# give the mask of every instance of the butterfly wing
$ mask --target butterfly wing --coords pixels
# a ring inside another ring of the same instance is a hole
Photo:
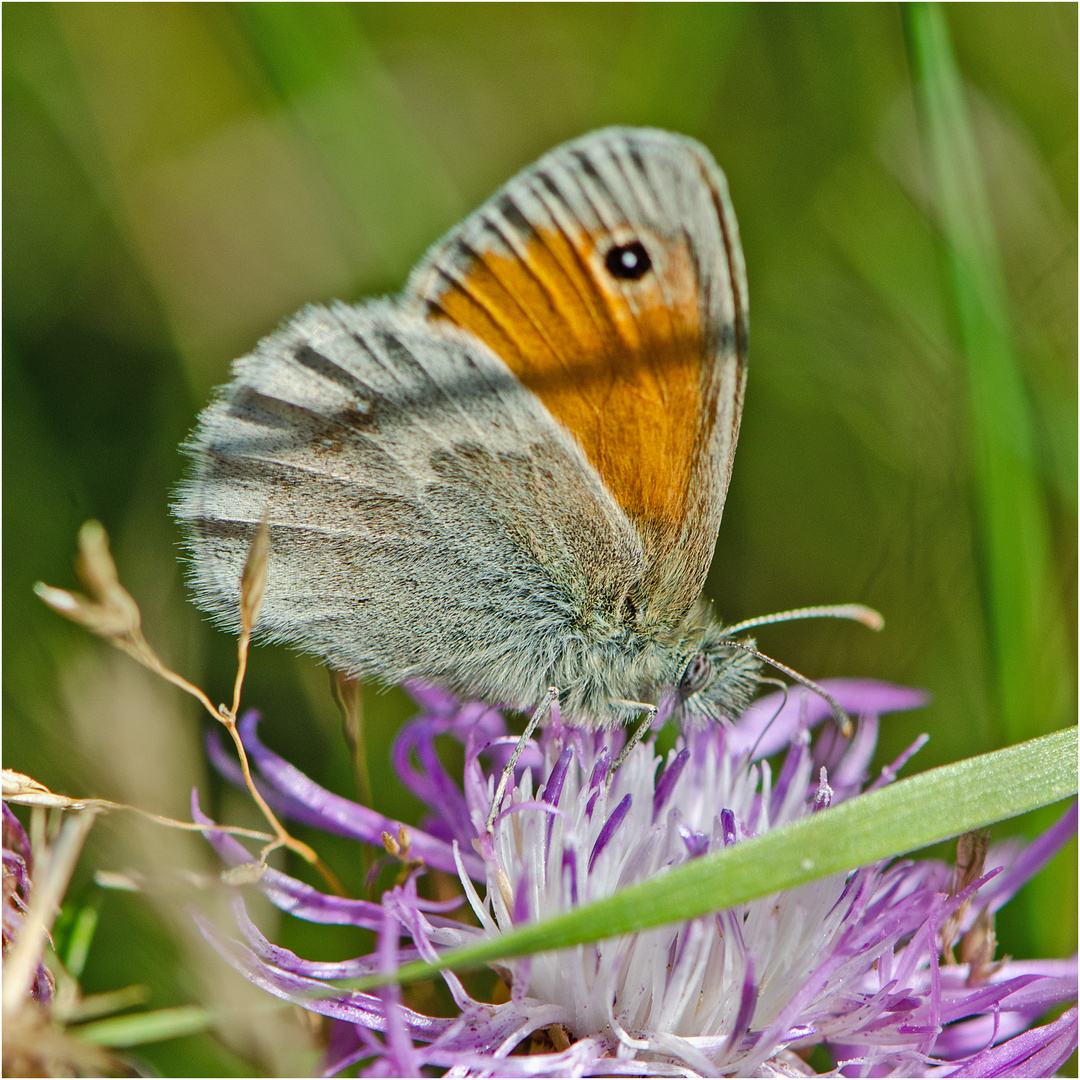
[[[387,303],[308,309],[234,365],[233,380],[202,416],[188,447],[196,462],[173,507],[188,533],[193,577],[201,605],[235,630],[240,577],[254,530],[266,516],[271,536],[267,586],[257,628],[266,637],[300,646],[355,674],[376,674],[390,683],[418,677],[477,696],[528,706],[541,700],[550,678],[576,678],[566,665],[575,634],[615,622],[628,589],[642,574],[645,559],[641,541],[575,443],[489,349],[470,335],[420,322]]]
[[[708,569],[726,496],[741,414],[746,371],[747,293],[742,252],[724,177],[705,148],[692,140],[658,130],[611,127],[555,149],[518,175],[433,247],[411,277],[402,302],[423,318],[464,328],[488,344],[574,438],[641,535],[649,560],[642,586],[648,625],[661,628],[678,626],[698,598]]]

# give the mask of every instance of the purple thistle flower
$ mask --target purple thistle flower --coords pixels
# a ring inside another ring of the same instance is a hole
[[[809,731],[829,715],[826,703],[800,693],[757,701],[736,725],[689,729],[662,763],[650,742],[639,745],[606,787],[607,775],[624,733],[588,733],[554,722],[528,751],[492,837],[483,832],[494,786],[513,741],[499,712],[425,688],[412,688],[423,711],[401,731],[394,752],[395,769],[431,812],[420,829],[409,828],[410,855],[458,876],[480,927],[449,917],[461,900],[437,903],[419,896],[417,871],[375,903],[328,896],[278,871],[268,870],[257,886],[281,909],[311,921],[359,925],[379,934],[376,953],[341,963],[309,962],[267,941],[250,921],[238,892],[233,907],[243,941],[231,940],[203,921],[204,932],[237,969],[268,992],[336,1020],[325,1063],[327,1076],[364,1061],[367,1075],[415,1075],[438,1068],[456,1076],[647,1075],[813,1075],[804,1055],[823,1044],[843,1075],[967,1076],[1052,1075],[1078,1045],[1076,1007],[1038,1028],[1043,1015],[1077,998],[1077,960],[991,963],[985,951],[964,963],[946,962],[952,942],[993,942],[990,918],[1077,830],[1076,806],[1033,843],[991,846],[981,876],[956,888],[953,868],[932,859],[884,863],[829,877],[702,918],[601,942],[501,962],[510,1000],[498,1005],[475,1000],[454,973],[443,975],[459,1013],[450,1019],[410,1010],[397,987],[364,994],[335,983],[423,959],[615,892],[664,870],[851,798],[866,788],[880,714],[922,705],[923,694],[877,682],[834,679],[826,687],[860,723],[850,740],[829,723],[813,743]],[[243,720],[244,741],[271,805],[294,819],[377,845],[400,824],[321,789],[261,744],[253,714]],[[452,781],[435,755],[434,739],[445,733],[466,747],[463,784]],[[227,862],[251,859],[236,840],[208,828],[206,833]],[[868,786],[889,783],[924,738]],[[211,743],[217,767],[235,779],[237,767]],[[766,757],[787,749],[775,778]],[[541,1052],[513,1053],[532,1037]]]
[[[21,824],[5,802],[3,806],[2,847],[3,875],[3,919],[2,950],[5,960],[10,949],[21,935],[26,915],[29,909],[33,888],[34,862],[29,839]],[[30,999],[42,1005],[51,1004],[55,994],[55,978],[44,962],[39,961],[29,991]]]

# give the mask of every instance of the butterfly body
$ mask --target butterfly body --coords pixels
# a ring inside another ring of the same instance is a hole
[[[749,695],[755,661],[728,646],[700,600],[727,491],[745,384],[746,286],[738,235],[724,180],[707,151],[691,140],[652,130],[606,129],[557,149],[518,176],[430,250],[397,300],[307,308],[234,365],[233,380],[203,414],[189,445],[196,464],[176,503],[188,534],[199,603],[226,625],[237,626],[239,576],[255,528],[265,517],[271,534],[269,573],[258,629],[268,639],[295,644],[348,672],[394,682],[418,678],[470,696],[530,709],[556,686],[565,712],[583,727],[626,722],[666,697],[696,701],[704,712],[734,712]]]

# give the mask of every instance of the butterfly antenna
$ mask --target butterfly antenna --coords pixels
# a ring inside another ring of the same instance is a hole
[[[861,604],[845,604],[843,605],[823,605],[799,608],[747,620],[724,629],[725,634],[733,635],[755,627],[789,621],[823,617],[846,619],[859,622],[870,629],[880,631],[884,625],[884,620],[881,614],[873,609]]]
[[[770,678],[760,678],[759,683],[774,685],[780,689],[782,696],[781,703],[773,715],[765,725],[752,746],[744,764],[748,767],[763,739],[786,705],[789,688],[782,680]]]
[[[851,718],[832,695],[817,683],[784,664],[764,654],[751,645],[735,641],[725,640],[721,643],[723,648],[730,648],[740,650],[756,657],[822,697],[829,705],[844,737],[850,737],[853,729]]]

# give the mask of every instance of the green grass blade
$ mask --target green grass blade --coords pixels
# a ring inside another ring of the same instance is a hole
[[[1039,480],[1028,394],[1013,345],[1004,275],[973,126],[941,6],[919,3],[905,7],[906,24],[929,157],[951,268],[953,291],[969,385],[971,433],[986,605],[1004,730],[1011,743],[1062,722],[1072,694],[1061,600],[1052,585],[1049,517]]]
[[[64,967],[71,976],[77,980],[81,978],[98,923],[98,912],[95,906],[88,905],[79,910],[70,934],[64,957]]]
[[[595,941],[693,918],[876,861],[900,855],[1063,799],[1077,792],[1077,728],[1070,728],[1015,746],[931,770],[884,787],[769,833],[658,875],[605,899],[447,954],[438,968],[464,969],[506,958]],[[430,976],[439,969],[421,962],[400,967],[394,978],[405,983]],[[389,981],[387,977],[372,977],[349,984],[364,989]]]
[[[205,1009],[194,1004],[111,1018],[86,1024],[74,1029],[81,1038],[100,1046],[120,1048],[131,1047],[197,1033],[204,1031],[211,1026],[211,1014]]]
[[[151,991],[147,986],[140,984],[134,984],[115,990],[82,996],[70,1010],[64,1009],[61,1018],[66,1025],[85,1024],[107,1017],[114,1018],[120,1013],[145,1005],[151,999]]]

